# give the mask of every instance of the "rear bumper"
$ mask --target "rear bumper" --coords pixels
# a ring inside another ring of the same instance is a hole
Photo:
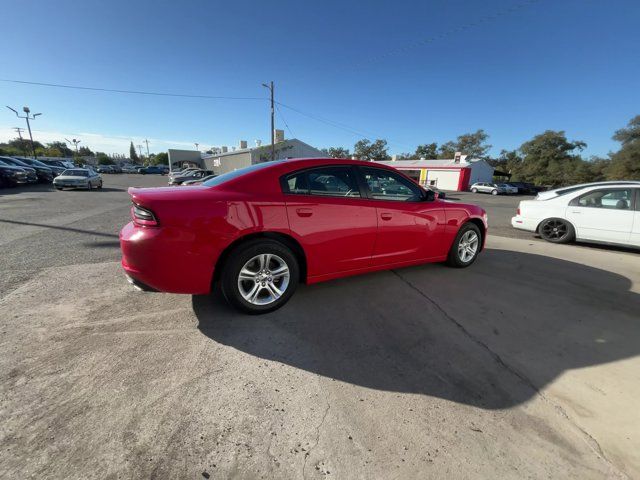
[[[511,226],[517,229],[524,230],[532,232],[536,232],[539,221],[540,220],[536,219],[528,218],[517,215],[511,218]]]
[[[216,257],[211,249],[203,250],[190,232],[173,227],[142,227],[130,222],[120,231],[120,242],[122,254],[122,266],[126,274],[133,280],[133,284],[147,291],[189,294],[206,294],[210,292]]]

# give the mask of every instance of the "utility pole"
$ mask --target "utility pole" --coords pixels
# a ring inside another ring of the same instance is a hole
[[[19,127],[14,127],[14,132],[15,130],[18,134],[20,141],[20,147],[24,155],[26,156],[27,154],[24,144],[24,141],[22,135],[22,131],[24,131],[24,129]]]
[[[271,119],[271,159],[275,161],[275,122],[274,99],[274,83],[272,80],[269,84],[261,84],[266,88],[270,90]]]
[[[143,159],[142,154],[142,145],[137,145],[138,150],[140,159],[142,160]],[[144,165],[144,162],[143,163]]]
[[[30,110],[27,106],[23,107],[24,116],[20,115],[17,110],[16,110],[11,107],[7,106],[7,108],[11,110],[15,113],[18,118],[24,118],[26,121],[28,129],[31,142],[31,148],[33,157],[37,159],[33,140],[32,133],[29,120],[33,120],[42,113],[38,113],[31,115]]]
[[[194,144],[196,148],[196,150],[198,150],[199,144],[200,143],[195,142]]]
[[[149,149],[149,143],[148,139],[145,139],[144,141],[146,144],[147,156],[147,160],[151,159],[150,158]]]

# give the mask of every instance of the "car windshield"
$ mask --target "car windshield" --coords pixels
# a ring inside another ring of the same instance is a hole
[[[211,187],[218,186],[229,181],[244,175],[270,166],[277,163],[281,163],[284,161],[274,161],[255,164],[250,166],[229,172],[222,174],[203,183],[203,185]]]
[[[66,170],[61,174],[64,176],[78,176],[87,177],[89,176],[89,172],[85,170],[81,170],[75,169],[72,170],[70,169]]]

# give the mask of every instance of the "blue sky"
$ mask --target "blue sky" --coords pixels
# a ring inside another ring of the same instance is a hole
[[[275,80],[277,100],[308,114],[343,125],[373,138],[387,138],[391,153],[414,151],[416,144],[451,140],[461,133],[483,128],[489,133],[494,153],[516,147],[544,129],[566,130],[568,137],[588,142],[587,155],[602,155],[618,147],[610,136],[640,112],[640,6],[636,0],[518,0],[333,1],[126,1],[44,1],[20,2],[1,0],[3,19],[0,78],[110,88],[202,95],[266,97],[268,92],[260,83]],[[130,140],[150,139],[152,152],[174,147],[236,145],[239,139],[269,141],[269,104],[263,100],[212,100],[143,96],[58,89],[0,82],[0,105],[27,106],[44,114],[34,122],[34,138],[46,141],[64,136],[76,136],[95,150],[125,153]],[[351,148],[360,136],[281,107],[276,126],[316,147],[341,146]],[[0,140],[12,136],[9,128],[23,125],[5,108],[0,115]]]

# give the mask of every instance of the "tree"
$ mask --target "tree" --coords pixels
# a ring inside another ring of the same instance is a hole
[[[482,129],[480,129],[472,133],[466,133],[458,136],[456,141],[450,141],[443,144],[439,147],[437,157],[441,159],[453,159],[457,151],[472,158],[486,158],[492,145],[485,143],[490,136]]]
[[[131,140],[129,154],[130,155],[130,159],[135,163],[140,163],[140,160],[138,154],[132,141]]]
[[[623,147],[633,142],[640,141],[640,114],[630,120],[627,127],[616,131],[612,138],[617,141],[621,143]]]
[[[96,156],[98,164],[103,165],[108,165],[113,164],[113,162],[109,156],[106,153],[102,152],[96,152]]]
[[[491,149],[492,145],[486,143],[489,136],[482,128],[473,133],[468,133],[458,136],[456,147],[459,152],[472,158],[483,158],[487,156],[489,150]]]
[[[79,148],[78,153],[79,156],[94,156],[94,152],[89,148],[85,146],[83,146]]]
[[[437,143],[432,143],[428,144],[418,145],[415,152],[415,158],[433,159],[437,158],[438,152],[438,147]]]
[[[364,139],[357,142],[354,146],[354,154],[358,159],[370,161],[375,160],[387,160],[390,158],[387,150],[387,140],[378,139],[372,143],[369,139]]]
[[[57,150],[61,154],[57,156],[72,157],[74,155],[74,151],[71,150],[65,142],[59,141],[55,141],[47,144],[47,150]],[[48,155],[51,156],[55,156],[57,155]]]
[[[160,153],[153,155],[152,153],[151,162],[154,165],[168,165],[169,161],[168,154],[167,152],[160,152]]]
[[[349,149],[348,149],[341,147],[329,147],[326,151],[328,156],[332,158],[350,158],[351,156]]]
[[[619,151],[610,155],[610,161],[605,170],[606,178],[613,180],[640,180],[640,114],[629,121],[628,126],[615,132],[613,139],[619,141],[622,145]]]
[[[579,151],[586,147],[586,143],[581,141],[568,141],[564,131],[556,131],[548,130],[543,133],[522,144],[519,150],[522,156],[521,164],[514,173],[517,180],[522,180],[540,184],[555,186],[574,183],[585,177],[586,170],[582,164],[584,160],[578,155],[574,154],[575,149]]]

